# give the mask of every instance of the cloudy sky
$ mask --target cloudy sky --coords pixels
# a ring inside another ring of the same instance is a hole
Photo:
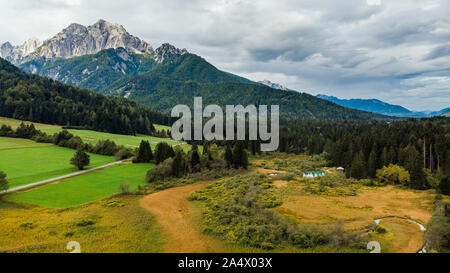
[[[280,83],[292,89],[315,94],[321,93],[346,98],[376,98],[416,110],[436,110],[450,106],[450,1],[444,0],[298,0],[294,1],[196,0],[156,0],[148,1],[128,0],[124,1],[96,0],[0,0],[0,43],[7,41],[20,45],[29,37],[49,38],[74,21],[87,26],[101,18],[114,23],[120,23],[132,34],[150,42],[154,48],[167,41],[180,48],[187,48],[190,52],[200,55],[219,68],[255,80],[265,79]]]

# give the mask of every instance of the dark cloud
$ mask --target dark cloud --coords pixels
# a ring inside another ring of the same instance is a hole
[[[435,48],[429,53],[425,59],[426,60],[433,60],[442,57],[450,56],[450,44],[445,45],[439,46]]]

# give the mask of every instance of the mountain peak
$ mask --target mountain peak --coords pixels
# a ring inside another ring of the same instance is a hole
[[[139,53],[152,53],[153,50],[150,44],[136,37],[129,34],[122,25],[111,23],[101,19],[94,24],[87,27],[77,23],[73,23],[54,36],[47,40],[43,43],[35,39],[30,40],[20,47],[12,49],[6,44],[2,45],[0,55],[17,65],[31,60],[44,59],[68,58],[90,54],[94,54],[104,49],[117,48],[124,48],[128,51]]]
[[[185,49],[180,49],[168,43],[165,43],[155,50],[155,60],[157,63],[161,63],[167,60],[168,60],[174,56],[179,55],[183,55],[189,52]]]
[[[277,89],[286,91],[289,89],[284,86],[280,84],[271,82],[272,81],[266,80],[261,81],[257,82],[263,85],[265,85],[274,89]]]

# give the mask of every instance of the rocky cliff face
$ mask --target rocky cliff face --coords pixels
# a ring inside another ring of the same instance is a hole
[[[0,46],[1,56],[17,65],[35,60],[46,60],[60,58],[68,58],[90,54],[95,54],[104,49],[117,48],[124,48],[130,52],[139,53],[154,53],[150,44],[128,33],[123,26],[107,22],[101,19],[93,25],[86,27],[79,24],[72,24],[53,37],[43,42],[43,43],[35,39],[30,40],[20,47],[12,47],[9,42]]]
[[[32,39],[29,39],[20,46],[15,46],[11,45],[8,41],[0,46],[0,57],[4,58],[13,63],[17,64],[26,57],[33,53],[36,49],[42,45],[42,43],[39,39],[35,38],[30,38]]]

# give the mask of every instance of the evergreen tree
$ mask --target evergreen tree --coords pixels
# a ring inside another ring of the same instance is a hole
[[[170,145],[169,145],[165,142],[161,142],[159,143],[158,143],[155,149],[155,153],[154,157],[155,157],[156,164],[159,164],[169,158],[174,156],[175,155],[174,151]]]
[[[180,177],[184,175],[184,162],[183,152],[181,151],[177,151],[175,154],[175,155],[172,162],[172,172],[173,176],[178,177]]]
[[[191,152],[191,158],[190,165],[191,163],[191,168],[194,169],[194,167],[200,164],[200,157],[198,151],[198,149],[194,149],[194,146]]]
[[[150,144],[148,141],[143,141],[145,140],[141,141],[138,151],[138,155],[137,156],[135,162],[140,163],[149,163],[152,159],[153,161],[153,155]]]
[[[226,161],[229,168],[233,165],[233,152],[230,145],[226,145],[225,158]]]
[[[74,156],[70,161],[71,164],[75,166],[80,170],[83,170],[85,166],[89,165],[90,161],[90,157],[87,153],[82,150],[77,150],[77,151]]]
[[[380,157],[381,168],[382,167],[388,166],[391,162],[389,162],[388,153],[387,147],[384,147],[382,151],[382,153]]]
[[[367,168],[367,175],[372,178],[375,177],[377,168],[377,162],[376,147],[374,146],[371,151],[368,159]]]
[[[6,178],[6,174],[4,172],[0,171],[0,192],[5,191],[9,189],[9,185],[7,180]]]
[[[241,167],[247,169],[248,165],[248,155],[245,149],[244,148],[244,142],[237,142],[233,150],[232,157],[233,166],[236,168],[240,168]]]
[[[352,162],[350,172],[350,177],[357,179],[361,179],[366,177],[366,166],[363,152],[361,150],[355,157]]]
[[[448,176],[443,178],[442,178],[439,184],[439,189],[441,193],[446,195],[450,195],[450,177]]]
[[[423,170],[423,162],[421,157],[419,156],[418,156],[413,159],[413,162],[409,164],[410,166],[410,170],[409,170],[411,178],[411,187],[415,189],[426,189],[428,186],[425,173]]]

